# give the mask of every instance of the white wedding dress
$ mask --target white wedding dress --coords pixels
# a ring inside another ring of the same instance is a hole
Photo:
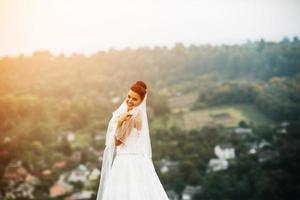
[[[116,146],[116,152],[114,160],[112,165],[110,174],[106,183],[105,189],[103,195],[103,200],[169,200],[167,195],[164,189],[156,172],[153,164],[151,160],[143,155],[141,151],[141,146],[142,144],[139,139],[139,133],[136,128],[132,128],[130,135],[126,138],[125,142],[128,146],[120,145]]]

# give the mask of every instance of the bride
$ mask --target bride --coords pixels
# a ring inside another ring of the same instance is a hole
[[[131,86],[126,98],[119,107],[114,111],[107,130],[105,144],[106,145],[103,156],[100,182],[97,195],[97,200],[168,200],[168,197],[155,170],[152,160],[152,151],[149,133],[148,120],[146,111],[147,87],[143,81],[138,81]]]

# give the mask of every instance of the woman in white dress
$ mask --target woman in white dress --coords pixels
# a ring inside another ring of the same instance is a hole
[[[155,170],[152,160],[152,152],[149,131],[148,121],[146,109],[147,87],[143,81],[138,81],[131,86],[127,96],[118,109],[115,110],[109,123],[106,135],[105,146],[102,163],[100,182],[97,195],[97,200],[169,200],[165,191]]]

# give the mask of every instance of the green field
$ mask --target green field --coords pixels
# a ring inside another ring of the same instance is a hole
[[[189,129],[201,127],[206,125],[215,124],[221,124],[227,127],[231,127],[235,126],[242,120],[256,124],[273,124],[273,122],[257,109],[254,105],[246,104],[239,104],[235,105],[227,105],[210,107],[203,109],[195,111],[183,113],[183,117],[185,128]]]
[[[243,120],[247,122],[251,122],[255,124],[269,124],[270,126],[274,122],[268,118],[262,113],[253,105],[247,104],[237,104],[235,105],[226,105],[209,107],[201,109],[194,111],[188,111],[181,113],[172,114],[165,118],[159,118],[153,121],[152,128],[169,128],[174,125],[180,127],[187,129],[187,130],[195,128],[200,128],[204,126],[217,124],[221,124],[227,127],[232,127],[237,126],[240,121]]]

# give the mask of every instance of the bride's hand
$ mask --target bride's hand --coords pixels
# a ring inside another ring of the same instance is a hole
[[[116,135],[115,137],[115,145],[117,146],[123,143],[122,142],[122,141],[117,139]]]
[[[120,125],[121,124],[126,120],[128,119],[133,115],[128,112],[126,112],[122,114],[118,117],[118,121]]]

